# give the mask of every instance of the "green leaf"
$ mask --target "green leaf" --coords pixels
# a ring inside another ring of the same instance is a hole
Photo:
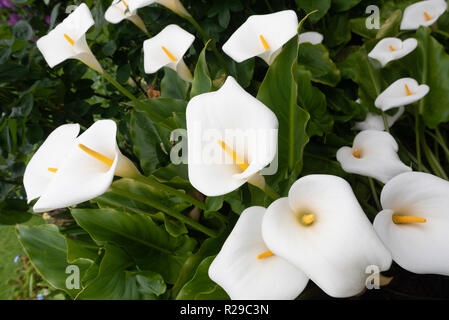
[[[157,273],[150,271],[144,271],[136,274],[136,279],[141,288],[140,289],[141,292],[147,294],[153,294],[157,296],[161,295],[161,294],[165,293],[166,289],[166,285],[161,275]]]
[[[429,93],[419,102],[420,110],[426,125],[431,128],[435,128],[441,123],[449,121],[449,110],[448,106],[449,96],[449,55],[445,52],[445,48],[434,38],[431,35],[430,28],[422,27],[417,30],[416,35],[418,42],[418,47],[410,56],[406,58],[405,62],[411,72],[410,76],[414,78],[421,84],[427,84],[430,88]]]
[[[192,84],[192,90],[191,88],[190,99],[197,95],[204,93],[210,92],[212,88],[212,81],[210,77],[208,68],[206,60],[206,53],[208,45],[211,41],[208,41],[205,46],[200,55],[194,72],[194,76]]]
[[[361,0],[332,0],[332,10],[337,12],[341,12],[346,11],[352,8],[361,2]]]
[[[31,219],[32,215],[31,213],[27,212],[28,208],[27,202],[23,200],[15,199],[7,199],[4,201],[0,202],[0,225],[11,225],[23,223]]]
[[[0,82],[13,82],[18,80],[25,76],[28,72],[28,68],[19,64],[6,63],[0,65]]]
[[[318,10],[319,11],[310,16],[310,22],[315,23],[321,19],[326,14],[329,9],[331,5],[331,0],[296,0],[297,5],[298,9],[302,9],[308,13],[314,10]]]
[[[382,25],[380,29],[378,31],[376,35],[376,39],[381,39],[387,37],[392,37],[396,36],[399,32],[399,28],[402,20],[402,11],[400,10],[395,10],[391,15]]]
[[[297,105],[297,93],[298,89],[295,80],[297,64],[298,48],[298,35],[289,41],[284,47],[282,51],[270,67],[259,89],[257,98],[272,110],[277,116],[279,123],[278,144],[279,166],[279,172],[293,172],[296,166],[301,162],[303,149],[308,140],[306,133],[306,125],[309,119],[308,113],[303,109]]]
[[[165,74],[161,82],[161,96],[165,98],[170,98],[175,99],[186,100],[187,94],[190,84],[179,77],[177,73],[173,70],[167,67],[164,67]]]
[[[131,72],[131,67],[129,64],[125,64],[125,65],[120,66],[117,71],[117,81],[122,84],[126,84],[130,76]]]
[[[325,46],[321,44],[314,45],[310,43],[304,43],[299,46],[299,50],[298,63],[304,67],[311,72],[313,81],[331,86],[335,86],[340,80],[340,72],[337,68],[333,61],[329,57],[329,53]]]
[[[244,61],[240,63],[238,63],[233,60],[232,61],[228,66],[231,73],[238,82],[243,88],[246,88],[250,86],[254,74],[255,62],[255,58],[251,58]]]
[[[25,117],[29,115],[31,112],[33,108],[34,102],[34,98],[32,93],[28,92],[20,99],[17,106],[13,107],[11,113],[10,117],[13,118]]]
[[[59,232],[57,226],[49,224],[32,227],[21,225],[17,226],[17,236],[24,250],[36,269],[43,278],[55,288],[63,290],[73,297],[77,294],[79,290],[73,289],[69,290],[66,286],[66,281],[70,274],[66,273],[66,268],[70,265],[67,261],[67,248],[65,238]],[[73,263],[70,264],[79,266],[81,276],[91,263],[81,262]]]
[[[28,22],[24,20],[22,20],[13,25],[12,28],[13,36],[19,40],[28,40],[32,37],[33,33],[33,29],[32,28]]]
[[[211,280],[208,275],[208,271],[209,267],[213,260],[214,260],[215,256],[211,256],[203,260],[198,267],[193,277],[190,281],[185,284],[178,294],[176,298],[178,300],[201,300],[205,299],[210,300],[227,300],[230,298],[223,289],[218,285]]]

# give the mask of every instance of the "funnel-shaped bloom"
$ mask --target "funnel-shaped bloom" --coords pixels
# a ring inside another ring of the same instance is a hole
[[[384,131],[385,127],[384,122],[382,116],[372,113],[368,113],[364,121],[356,123],[353,128],[355,130],[373,130]],[[391,116],[386,114],[388,126],[390,129],[393,125],[400,117],[404,112],[405,108],[402,106],[398,108],[398,109],[394,115]]]
[[[116,142],[116,123],[111,120],[101,120],[96,122],[80,136],[76,137],[79,131],[79,124],[61,126],[53,131],[31,159],[25,171],[24,178],[24,184],[27,195],[28,201],[40,197],[32,209],[36,212],[42,212],[74,205],[94,198],[102,194],[109,188],[114,175],[130,177],[138,173],[132,162],[121,154]]]
[[[250,58],[257,56],[265,60],[268,65],[272,63],[281,50],[284,44],[297,34],[298,20],[296,13],[291,10],[286,10],[270,14],[250,16],[233,34],[223,46],[223,51],[234,60],[239,63]]]
[[[300,34],[299,37],[299,43],[310,43],[314,45],[322,43],[324,37],[323,36],[323,35],[317,32],[309,31],[311,32],[305,32]]]
[[[449,182],[429,174],[418,172],[412,172],[399,175],[388,182],[384,187],[381,194],[381,202],[383,210],[375,217],[374,227],[380,238],[392,253],[393,260],[405,269],[415,273],[425,274],[429,273],[436,274],[449,275],[449,232],[449,218],[448,214],[449,202]]]
[[[192,74],[184,62],[183,57],[186,52],[195,40],[195,36],[176,25],[173,24],[166,27],[157,35],[145,41],[143,45],[144,49],[144,67],[146,73],[154,73],[163,67],[168,67],[176,71],[181,78],[186,81],[192,81]]]
[[[233,300],[278,300],[295,299],[303,290],[309,280],[303,272],[282,258],[271,253],[263,241],[261,229],[262,222],[266,209],[262,207],[251,207],[243,211],[233,230],[230,234],[219,253],[210,266],[209,271],[209,277],[223,288]]]
[[[415,30],[422,26],[429,26],[436,22],[441,15],[446,11],[447,5],[446,0],[429,0],[425,1],[421,1],[413,4],[407,7],[404,11],[403,16],[400,27],[401,30]]]
[[[379,61],[383,68],[389,61],[397,60],[407,55],[412,52],[416,48],[418,43],[416,39],[412,38],[407,39],[403,41],[398,38],[391,37],[389,38],[385,38],[378,42],[368,55],[371,58],[375,59]]]
[[[354,138],[353,147],[343,147],[338,150],[336,156],[344,171],[374,178],[384,183],[391,179],[395,176],[404,172],[411,171],[411,168],[402,163],[397,154],[398,146],[393,137],[388,132],[373,130],[366,130],[361,132]]]
[[[277,152],[277,137],[278,121],[274,113],[262,103],[244,90],[233,77],[229,77],[219,91],[197,95],[188,104],[186,113],[188,140],[188,162],[189,180],[194,187],[204,194],[210,196],[216,196],[228,193],[238,188],[248,181],[260,187],[263,179],[258,172],[272,162]]]
[[[287,197],[276,200],[268,207],[262,222],[262,236],[269,250],[273,253],[285,259],[300,269],[316,284],[329,295],[335,297],[349,297],[361,293],[365,287],[368,275],[366,269],[373,265],[378,267],[379,271],[386,271],[391,265],[391,255],[377,236],[371,224],[359,204],[350,186],[344,179],[335,176],[325,175],[310,175],[299,179],[292,186]]]
[[[66,18],[45,36],[44,36],[37,41],[37,46],[48,64],[52,68],[58,64],[68,59],[78,59],[93,69],[101,73],[103,72],[102,68],[88,46],[86,40],[85,34],[90,27],[95,24],[90,11],[86,4],[82,3]]]
[[[183,17],[189,17],[190,15],[179,0],[128,0],[129,10],[134,11],[140,8],[150,5],[154,3],[157,3],[171,10],[175,13]]]
[[[125,19],[127,19],[134,23],[136,26],[146,33],[148,32],[146,27],[142,19],[137,14],[136,10],[131,11],[129,8],[128,2],[132,2],[129,0],[114,0],[109,8],[105,11],[105,19],[111,23],[116,24],[120,22]]]
[[[393,83],[376,98],[375,102],[375,106],[381,110],[386,111],[393,108],[410,104],[419,100],[425,96],[429,92],[430,88],[426,84],[419,85],[415,79],[411,78],[401,78]]]

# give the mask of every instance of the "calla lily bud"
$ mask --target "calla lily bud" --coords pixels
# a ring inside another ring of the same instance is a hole
[[[304,272],[306,276],[330,296],[343,298],[356,295],[364,291],[368,275],[367,270],[374,266],[380,271],[385,271],[390,267],[392,260],[389,252],[378,237],[358,202],[349,184],[341,178],[329,175],[310,175],[301,178],[294,183],[289,192],[288,197],[279,199],[273,202],[267,209],[262,222],[262,236],[268,248],[273,254],[285,259]]]
[[[163,67],[168,67],[176,71],[183,80],[190,82],[192,81],[192,74],[184,62],[183,57],[184,55],[195,40],[195,36],[176,25],[173,24],[166,27],[158,34],[152,38],[145,41],[143,45],[144,49],[144,67],[146,73],[154,73]]]
[[[128,1],[129,3],[134,2],[131,0],[114,0],[109,8],[105,11],[105,19],[111,23],[116,24],[120,22],[125,19],[127,19],[134,23],[137,27],[141,29],[143,32],[148,33],[147,29],[142,19],[137,15],[137,11],[135,8],[132,12],[129,8]]]
[[[410,104],[415,102],[423,98],[429,92],[430,88],[426,84],[419,85],[415,79],[411,78],[403,78],[398,80],[393,83],[376,98],[375,102],[375,106],[380,109],[384,111],[394,108]]]
[[[355,138],[352,147],[343,147],[338,150],[336,156],[344,171],[374,178],[384,183],[401,173],[413,170],[404,164],[399,158],[397,154],[398,146],[392,135],[384,131],[370,130],[366,130],[360,132]]]
[[[383,209],[376,217],[374,221],[374,228],[381,239],[391,252],[395,262],[408,271],[421,274],[434,274],[449,275],[449,236],[447,231],[449,227],[448,209],[449,205],[449,182],[433,175],[420,172],[409,172],[397,176],[389,181],[383,188],[380,201]]]
[[[238,188],[246,182],[252,183],[260,188],[264,187],[264,179],[258,172],[272,162],[277,152],[277,143],[278,121],[274,113],[261,102],[245,91],[234,78],[228,77],[225,83],[218,91],[197,95],[189,102],[186,112],[188,143],[188,162],[189,180],[196,189],[208,196],[216,196],[228,193]]]
[[[412,38],[407,39],[403,41],[401,39],[392,37],[390,38],[385,38],[378,42],[368,55],[371,58],[375,59],[379,61],[383,68],[389,61],[397,60],[407,55],[412,52],[416,48],[418,43],[416,39]]]
[[[429,26],[435,23],[441,15],[445,12],[447,8],[447,4],[445,0],[429,0],[417,2],[407,7],[404,11],[403,16],[400,27],[401,30],[415,30],[422,26]]]
[[[272,63],[281,50],[284,44],[288,42],[292,37],[296,36],[298,27],[298,19],[296,13],[291,10],[286,10],[270,14],[250,16],[245,23],[240,26],[223,46],[223,51],[234,60],[239,63],[253,57],[258,56],[266,61],[269,66]]]
[[[116,123],[111,120],[101,120],[96,122],[82,134],[78,138],[79,124],[64,125],[54,130],[34,155],[26,168],[24,176],[24,184],[27,195],[28,201],[39,198],[33,208],[34,212],[43,212],[74,205],[94,198],[104,193],[109,187],[115,174],[124,177],[132,177],[138,174],[138,171],[131,161],[122,155],[116,143]]]
[[[250,207],[242,212],[240,217],[219,253],[210,266],[209,271],[209,277],[223,288],[233,300],[278,300],[295,299],[303,290],[309,280],[303,272],[282,258],[269,251],[262,238],[261,225],[266,209],[262,207]]]
[[[299,43],[310,43],[314,45],[322,43],[323,39],[324,39],[323,35],[317,32],[311,32],[313,31],[309,32],[305,32],[300,34],[299,37]]]
[[[78,59],[93,69],[101,73],[104,71],[87,44],[85,35],[88,29],[95,24],[90,11],[86,4],[82,3],[66,18],[45,36],[44,36],[37,41],[37,46],[48,64],[51,68],[68,59]]]
[[[364,121],[358,122],[354,125],[353,129],[362,131],[365,130],[370,130],[385,131],[385,125],[382,116],[372,113],[368,113]],[[388,126],[390,129],[394,124],[401,116],[404,112],[405,108],[401,105],[393,116],[386,115]]]

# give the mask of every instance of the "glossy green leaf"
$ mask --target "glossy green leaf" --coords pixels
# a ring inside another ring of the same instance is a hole
[[[168,98],[184,100],[186,99],[188,91],[190,84],[179,77],[177,73],[173,70],[165,66],[164,70],[165,74],[161,82],[161,96],[164,98]]]
[[[210,77],[208,68],[206,60],[206,55],[208,44],[211,42],[207,42],[204,48],[201,52],[195,69],[190,96],[192,98],[200,94],[210,92],[212,87],[212,81]]]
[[[340,12],[346,11],[352,8],[361,2],[361,0],[332,0],[332,5],[331,7],[333,11]]]
[[[322,18],[326,14],[329,9],[331,5],[331,0],[296,0],[297,5],[298,9],[302,9],[307,13],[308,13],[314,10],[318,10],[316,13],[310,16],[310,22],[315,23]]]
[[[340,80],[340,72],[337,68],[333,61],[330,59],[328,50],[321,44],[313,45],[310,43],[304,43],[299,46],[298,64],[304,66],[304,68],[310,71],[312,75],[312,80],[316,82],[322,83],[331,86],[335,86]]]
[[[0,225],[12,225],[27,222],[32,216],[32,214],[28,212],[28,206],[26,202],[22,200],[16,199],[7,199],[4,201],[0,202]]]

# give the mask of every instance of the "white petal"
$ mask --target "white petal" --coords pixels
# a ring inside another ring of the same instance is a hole
[[[385,90],[379,95],[375,101],[375,106],[380,109],[384,111],[397,107],[407,105],[415,102],[426,96],[430,89],[426,84],[419,85],[415,79],[411,78],[401,78],[393,83]],[[409,89],[412,95],[407,94],[406,84]]]
[[[236,189],[246,182],[246,178],[268,165],[275,158],[277,147],[277,134],[278,122],[274,113],[263,104],[245,91],[232,77],[228,77],[221,89],[215,92],[207,93],[196,96],[189,102],[186,112],[188,139],[188,147],[189,179],[193,186],[203,193],[210,196],[226,194]],[[233,162],[232,157],[225,153],[218,141],[223,141],[248,163],[249,167],[244,172]]]
[[[449,233],[449,219],[447,211],[449,207],[449,182],[429,174],[419,172],[403,173],[389,181],[382,190],[381,201],[384,210],[377,215],[374,222],[374,228],[391,252],[394,260],[403,268],[415,273],[425,274],[429,273],[449,275]],[[424,223],[396,224],[391,220],[394,213],[403,215],[423,217],[428,221]]]
[[[75,41],[82,37],[95,23],[91,13],[89,9],[85,3],[82,3],[66,18],[60,24],[63,29],[63,31]]]
[[[382,116],[372,113],[368,113],[364,121],[362,122],[357,122],[352,129],[361,131],[366,130],[373,130],[384,131],[385,127],[384,122]],[[391,128],[394,124],[400,117],[404,112],[405,108],[401,105],[393,116],[387,115],[387,119],[388,127]]]
[[[401,23],[400,30],[415,30],[421,26],[429,26],[436,22],[441,15],[446,11],[447,5],[446,0],[429,0],[427,1],[421,1],[413,4],[409,6],[404,10],[403,17]],[[431,19],[428,21],[425,12]]]
[[[190,16],[190,15],[179,0],[156,0],[156,2],[162,5],[171,10],[177,14],[181,16]]]
[[[154,73],[164,66],[168,66],[176,70],[176,67],[178,63],[192,44],[195,38],[193,35],[176,25],[172,24],[164,28],[160,33],[144,42],[144,67],[146,73]],[[162,47],[165,47],[176,59],[175,63],[170,59],[169,55],[165,53]]]
[[[84,34],[80,39],[79,38],[73,47],[76,53],[72,58],[77,59],[81,61],[91,68],[103,74],[103,70],[100,64],[96,58],[91,51],[87,43]]]
[[[366,268],[375,264],[381,271],[387,270],[391,263],[391,255],[376,235],[373,228],[356,199],[349,184],[339,177],[326,175],[310,175],[297,180],[290,190],[288,198],[282,198],[272,203],[268,208],[262,223],[262,235],[267,246],[273,253],[282,257],[296,266],[300,269],[327,294],[334,297],[347,297],[356,295],[364,289],[367,277]],[[315,220],[309,227],[299,223],[299,217],[305,213],[315,213]]]
[[[156,0],[128,0],[127,3],[129,7],[129,10],[133,11],[137,11],[136,10],[147,6],[157,2]]]
[[[244,24],[238,28],[223,46],[223,51],[229,56],[237,62],[241,62],[250,58],[257,56],[265,56],[264,60],[269,61],[274,59],[270,59],[271,54],[279,50],[288,41],[297,34],[298,20],[296,13],[291,10],[286,10],[270,14],[250,16]],[[259,36],[263,37],[269,46],[269,50],[266,50]]]
[[[56,174],[51,172],[47,168],[53,168],[58,169],[66,159],[70,149],[71,149],[79,132],[80,128],[78,124],[66,124],[57,128],[51,133],[29,161],[24,174],[23,182],[27,196],[28,202],[40,196],[46,189]]]
[[[323,36],[323,35],[317,32],[304,32],[299,35],[299,43],[310,43],[314,45],[322,43],[324,37]]]
[[[136,14],[135,11],[131,13],[131,10],[127,9],[127,7],[122,0],[114,0],[110,7],[106,10],[105,15],[105,19],[109,22],[115,24],[119,23],[120,22],[124,19],[134,15]]]
[[[209,277],[226,291],[231,299],[252,300],[263,300],[294,299],[302,292],[309,280],[304,273],[280,257],[275,255],[262,259],[256,257],[268,250],[262,238],[261,231],[261,224],[266,209],[262,207],[251,207],[243,211],[233,230],[230,234],[219,253],[210,266],[209,271]]]
[[[373,49],[368,55],[369,57],[378,60],[381,64],[383,68],[388,62],[399,59],[407,55],[412,52],[416,48],[418,43],[416,39],[412,38],[407,39],[403,41],[398,38],[385,38],[380,41],[377,44]]]
[[[42,212],[70,206],[92,199],[104,193],[109,187],[113,179],[119,156],[116,140],[116,123],[110,120],[101,120],[96,122],[80,136],[76,140],[67,158],[63,165],[58,171],[45,192],[38,201],[33,208],[35,212]],[[111,167],[87,154],[78,147],[78,144],[83,144],[89,148],[94,150],[115,161]]]
[[[371,177],[385,183],[392,178],[397,175],[404,172],[411,171],[411,168],[402,163],[397,154],[398,146],[393,137],[388,132],[373,130],[366,130],[360,132],[354,139],[353,147],[343,147],[338,150],[336,156],[344,171]],[[353,155],[356,148],[359,153],[359,159]]]

